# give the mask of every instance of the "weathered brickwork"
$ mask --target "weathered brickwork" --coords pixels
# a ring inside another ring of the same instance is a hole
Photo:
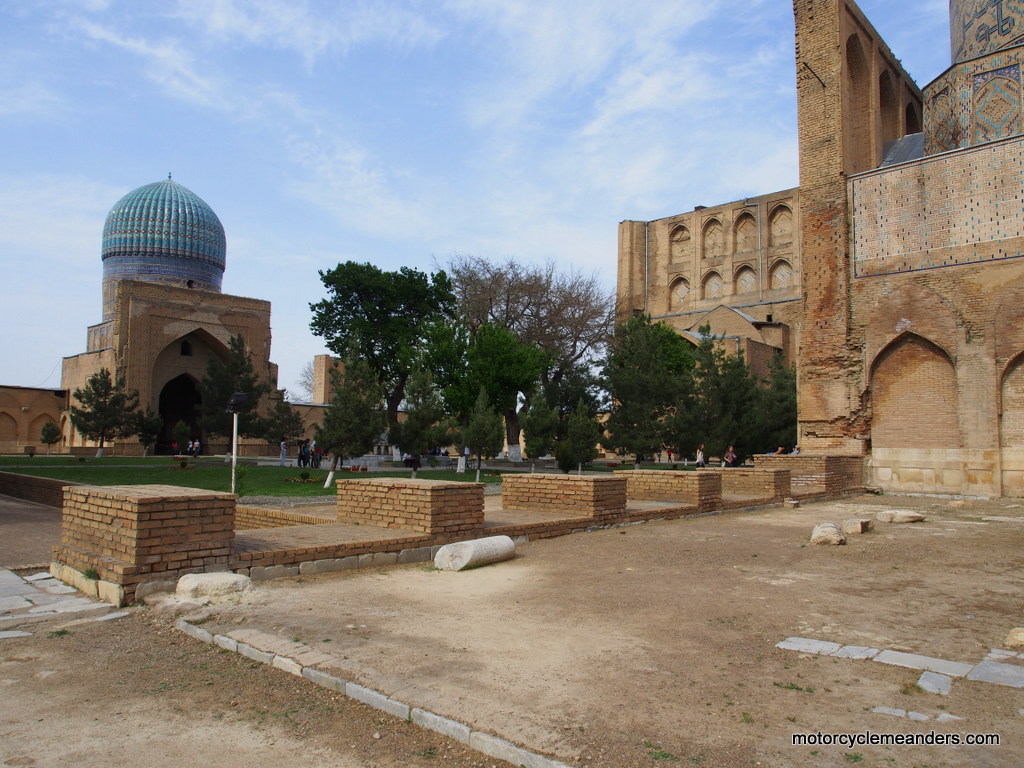
[[[626,479],[618,477],[542,474],[517,475],[508,474],[503,477],[503,505],[506,509],[546,511],[560,511],[601,518],[609,518],[622,515],[626,509],[627,488]]]
[[[702,513],[720,508],[722,493],[722,477],[720,473],[711,471],[616,470],[615,475],[626,479],[628,500],[677,502],[692,507],[693,513]]]
[[[138,486],[71,486],[64,489],[60,544],[54,548],[54,560],[82,572],[94,569],[101,580],[122,585],[129,600],[137,583],[158,579],[176,578],[185,573],[226,570],[232,550],[235,499],[234,495],[173,486],[142,485]]]
[[[444,536],[449,540],[471,537],[479,533],[483,525],[483,484],[390,478],[384,479],[336,480],[338,521],[365,523],[384,528],[395,528]]]
[[[865,459],[860,457],[809,456],[805,455],[792,456],[755,455],[753,459],[756,468],[773,469],[784,469],[789,472],[790,492],[793,497],[804,497],[808,495],[824,495],[830,497],[861,490],[865,487]]]

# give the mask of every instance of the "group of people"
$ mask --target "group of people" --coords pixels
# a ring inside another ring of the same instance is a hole
[[[202,453],[201,443],[199,439],[189,440],[186,450],[186,455],[193,456],[200,456]]]
[[[315,440],[304,439],[297,442],[297,467],[314,468],[318,469],[322,466],[323,452],[316,444]],[[288,443],[286,439],[282,438],[279,445],[280,449],[280,466],[286,466],[287,462],[288,448]]]

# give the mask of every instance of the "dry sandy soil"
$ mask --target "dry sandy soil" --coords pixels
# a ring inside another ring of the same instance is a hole
[[[300,642],[332,657],[323,669],[576,766],[602,768],[673,766],[893,766],[897,768],[1024,765],[1024,690],[956,679],[948,696],[924,693],[915,684],[921,672],[871,661],[803,654],[774,647],[788,636],[905,651],[959,662],[977,662],[1022,624],[1021,579],[1024,507],[1017,502],[867,497],[840,502],[695,518],[606,530],[520,545],[516,559],[465,573],[441,572],[420,564],[263,582],[247,602],[216,605],[202,611],[203,628],[225,634],[258,632],[282,642]],[[174,612],[141,607],[125,620],[77,625],[59,637],[35,628],[33,637],[0,642],[0,765],[165,765],[170,761],[225,766],[277,763],[292,766],[491,766],[495,761],[278,671],[198,643],[170,628]],[[791,746],[792,733],[998,733],[1002,744],[986,747],[895,746],[885,747]],[[807,537],[816,521],[863,517],[894,508],[926,511],[926,523],[882,525],[840,547],[810,547]],[[881,705],[930,715],[923,723],[871,711]],[[963,719],[938,724],[943,712]]]

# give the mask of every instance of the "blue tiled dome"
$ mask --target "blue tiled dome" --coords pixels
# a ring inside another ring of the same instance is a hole
[[[219,292],[225,267],[226,241],[223,227],[215,212],[197,195],[170,179],[140,187],[121,198],[109,212],[103,229],[102,256],[104,267],[104,320],[113,316],[113,284],[125,279],[164,283]]]

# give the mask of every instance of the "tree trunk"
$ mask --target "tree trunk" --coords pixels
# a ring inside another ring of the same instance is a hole
[[[515,407],[505,410],[506,439],[509,447],[515,446],[519,446],[520,442],[521,429],[519,424],[518,413]]]
[[[326,489],[330,487],[331,483],[332,483],[338,466],[339,460],[339,456],[335,453],[332,464],[323,487]]]

